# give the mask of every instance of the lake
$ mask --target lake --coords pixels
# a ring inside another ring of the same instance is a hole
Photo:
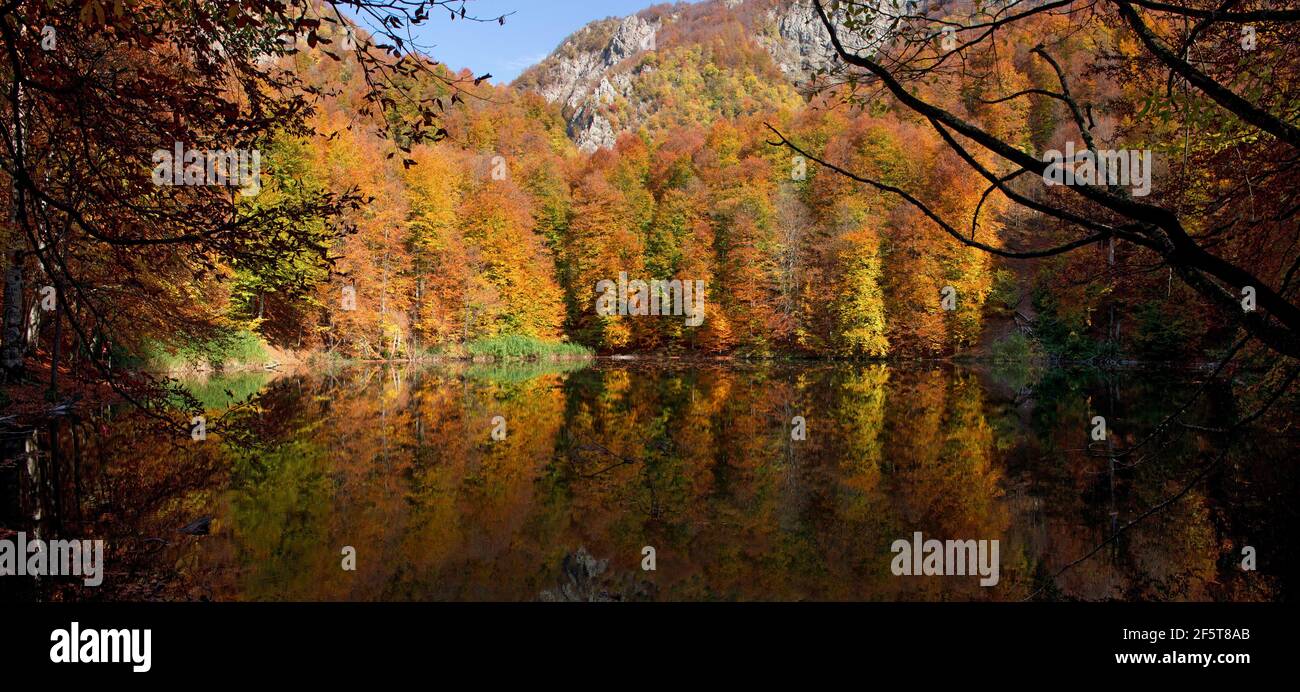
[[[1296,549],[1296,440],[1246,434],[1227,444],[1212,428],[1241,414],[1227,386],[1211,385],[1167,435],[1123,455],[1196,393],[1199,373],[983,366],[599,359],[559,364],[352,367],[278,374],[242,373],[186,383],[208,408],[207,439],[158,435],[143,416],[124,407],[85,412],[8,441],[8,461],[0,470],[0,526],[32,535],[104,539],[106,567],[103,585],[85,588],[78,580],[0,578],[2,598],[24,600],[668,600],[672,601],[865,600],[1285,600]],[[998,543],[997,580],[987,587],[971,572],[938,576],[895,574],[896,541],[911,542],[918,531],[927,539]],[[1179,491],[1226,450],[1221,466],[1175,501],[1122,531],[1127,524]],[[1255,569],[1242,569],[1246,545],[1253,549]]]

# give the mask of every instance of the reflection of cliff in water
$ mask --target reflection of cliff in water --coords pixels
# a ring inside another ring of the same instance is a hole
[[[1294,443],[1262,434],[1242,438],[1223,471],[1076,566],[1054,576],[1183,483],[1222,446],[1211,433],[1179,430],[1135,460],[1114,458],[1157,426],[1198,384],[1186,376],[1128,372],[990,372],[922,365],[601,363],[405,369],[366,367],[280,377],[205,381],[193,388],[215,418],[234,400],[249,399],[203,442],[161,438],[128,410],[99,411],[4,435],[2,530],[107,540],[105,585],[98,588],[3,578],[5,599],[582,600],[1018,600],[1031,595],[1076,599],[1270,599],[1284,597],[1293,558],[1295,472]],[[999,585],[981,589],[976,578],[898,578],[889,571],[889,545],[916,532],[940,538],[1000,540],[1002,561]],[[1234,405],[1230,391],[1213,387],[1190,414],[1189,421],[1227,420]],[[1264,545],[1258,573],[1240,571],[1240,549]],[[1092,442],[1087,422],[1098,414],[1110,421],[1111,438]],[[642,547],[657,548],[657,570],[641,571]],[[341,569],[342,547],[357,549],[357,571]],[[807,439],[791,439],[793,416],[807,419]],[[497,416],[506,422],[504,439],[492,439]]]
[[[576,551],[565,555],[560,565],[560,572],[555,588],[544,590],[540,595],[540,600],[547,602],[621,602],[654,600],[655,584],[640,579],[632,573],[617,574],[609,570],[608,560],[598,560],[582,547]]]

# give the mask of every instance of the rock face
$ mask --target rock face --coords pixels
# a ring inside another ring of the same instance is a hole
[[[521,76],[515,86],[537,92],[551,102],[561,104],[571,138],[586,152],[611,146],[622,131],[635,130],[659,110],[659,104],[648,101],[640,87],[657,68],[646,56],[658,52],[692,49],[692,36],[706,35],[722,23],[738,23],[744,36],[771,61],[766,65],[743,66],[761,82],[771,82],[774,75],[783,75],[789,86],[805,85],[813,75],[834,65],[834,50],[810,0],[708,0],[694,5],[651,8],[631,17],[607,19],[592,23],[566,39],[553,54]],[[860,48],[871,42],[859,38],[849,45]],[[620,117],[613,119],[610,113],[613,104],[618,104]],[[670,32],[673,38],[667,43],[660,38]]]
[[[815,73],[829,69],[834,63],[835,50],[810,0],[797,0],[784,7],[768,10],[767,19],[776,32],[759,35],[757,39],[767,50],[782,72],[794,82],[806,82]]]
[[[585,152],[613,144],[616,134],[607,120],[598,113],[599,106],[631,93],[632,74],[615,70],[625,60],[655,49],[660,22],[648,21],[637,14],[623,19],[607,19],[589,25],[570,37],[550,56],[523,76],[517,85],[537,91],[551,103],[560,102],[569,125],[569,135]]]

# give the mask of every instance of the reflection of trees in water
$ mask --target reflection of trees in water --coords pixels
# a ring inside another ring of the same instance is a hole
[[[606,562],[606,574],[635,575],[651,586],[636,592],[671,599],[1021,599],[1179,485],[1217,449],[1212,435],[1180,434],[1163,441],[1141,464],[1114,464],[1108,447],[1089,457],[1086,423],[1095,412],[1107,416],[1118,449],[1131,445],[1166,416],[1185,381],[1056,372],[1007,388],[996,378],[959,369],[873,365],[601,366],[594,367],[362,368],[280,378],[229,417],[224,433],[204,444],[165,443],[136,433],[129,416],[63,423],[60,433],[38,432],[39,464],[23,480],[46,488],[41,520],[109,539],[109,576],[99,597],[257,599],[532,599],[558,588],[580,547]],[[1239,478],[1278,492],[1295,489],[1294,477],[1267,463],[1290,452],[1252,437],[1228,457],[1230,469],[1056,578],[1050,593],[1071,599],[1269,597],[1270,581],[1236,571],[1231,550],[1294,520],[1246,489]],[[937,538],[1001,540],[1002,582],[992,590],[979,587],[976,578],[898,578],[889,573],[889,544],[916,531]],[[1198,420],[1217,420],[1232,401],[1218,391],[1196,413]],[[216,517],[210,537],[184,536],[176,529],[209,513]],[[640,572],[641,547],[657,548],[658,571]],[[356,547],[358,571],[341,570],[341,548]],[[807,418],[807,440],[790,439],[792,416]],[[508,421],[505,440],[492,440],[492,420],[498,414]]]
[[[1201,390],[1189,376],[1121,370],[1107,373],[1096,371],[1052,371],[1036,385],[1031,420],[1018,422],[1032,431],[1025,444],[1006,457],[1020,495],[1036,498],[1026,519],[1014,522],[1013,527],[1033,527],[1029,541],[1037,580],[1031,596],[1088,599],[1158,599],[1276,598],[1276,580],[1290,569],[1268,574],[1242,572],[1240,568],[1240,547],[1249,541],[1272,542],[1294,524],[1294,514],[1279,504],[1266,509],[1248,502],[1225,502],[1224,492],[1242,492],[1255,468],[1266,467],[1292,454],[1295,447],[1263,432],[1251,442],[1200,433],[1201,424],[1167,424],[1189,402],[1187,421],[1229,421],[1237,418],[1236,403],[1225,386]],[[1090,441],[1085,424],[1095,415],[1105,415],[1110,433],[1105,441]],[[1294,487],[1294,480],[1279,481],[1283,487]],[[1261,523],[1261,509],[1271,517]]]
[[[225,470],[215,449],[184,448],[179,440],[158,440],[151,437],[158,429],[150,422],[118,416],[106,408],[98,418],[56,417],[42,427],[2,432],[5,467],[0,473],[4,501],[0,506],[0,537],[10,538],[20,530],[30,538],[105,540],[105,583],[97,588],[84,587],[79,579],[3,579],[5,588],[15,588],[22,599],[44,600],[176,597],[175,585],[188,577],[186,556],[195,544],[178,530],[195,518],[190,505],[212,496],[211,488],[224,482]]]

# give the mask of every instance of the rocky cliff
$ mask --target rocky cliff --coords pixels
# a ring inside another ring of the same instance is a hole
[[[708,0],[695,4],[658,5],[626,18],[611,18],[592,23],[566,39],[548,58],[522,75],[515,86],[541,93],[549,102],[561,104],[571,137],[585,152],[612,145],[619,132],[708,119],[719,115],[734,116],[793,106],[800,100],[798,88],[833,64],[834,49],[809,0]],[[868,45],[869,41],[858,38],[856,45]]]

